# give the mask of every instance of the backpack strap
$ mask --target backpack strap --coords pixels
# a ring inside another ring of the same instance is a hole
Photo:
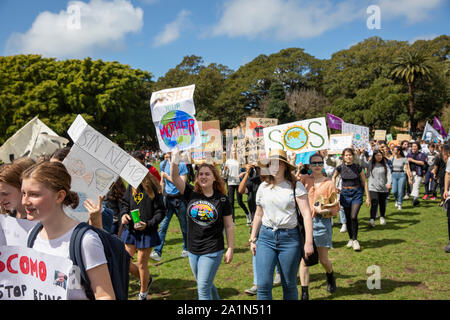
[[[31,230],[27,240],[27,246],[28,248],[32,248],[39,232],[42,230],[43,226],[41,222],[38,223],[38,224],[34,226],[32,230]]]
[[[81,284],[84,288],[87,296],[89,300],[95,300],[95,297],[90,286],[90,283],[83,260],[81,246],[82,248],[82,239],[84,235],[87,231],[93,229],[90,225],[85,222],[82,222],[76,226],[71,236],[69,248],[69,252],[70,258],[74,265],[78,266],[80,271],[81,279]]]

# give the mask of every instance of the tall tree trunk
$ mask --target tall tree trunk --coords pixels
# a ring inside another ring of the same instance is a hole
[[[409,110],[410,128],[412,137],[415,138],[416,129],[417,125],[416,121],[414,117],[415,108],[414,107],[414,86],[413,82],[408,82],[409,102]]]

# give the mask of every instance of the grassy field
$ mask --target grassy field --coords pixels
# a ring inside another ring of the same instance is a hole
[[[359,215],[359,240],[362,251],[356,252],[345,247],[348,240],[348,233],[339,233],[340,225],[336,217],[333,229],[333,248],[329,253],[337,279],[337,291],[330,295],[326,290],[326,279],[323,267],[319,265],[310,268],[310,299],[315,300],[341,299],[346,300],[402,300],[417,299],[446,300],[450,299],[450,254],[445,253],[444,248],[448,242],[447,226],[445,213],[438,205],[438,201],[421,201],[419,207],[413,207],[410,200],[405,200],[402,212],[396,209],[390,196],[386,217],[387,224],[382,227],[377,219],[375,228],[368,227],[369,210],[364,204]],[[150,290],[149,300],[197,300],[196,283],[191,271],[187,258],[181,258],[182,238],[177,218],[173,217],[168,231],[161,263],[150,260],[150,272],[155,280]],[[233,262],[228,265],[222,263],[214,281],[222,300],[256,300],[256,296],[245,295],[244,290],[251,287],[253,278],[251,256],[248,243],[249,231],[243,211],[235,201],[236,215],[235,238],[235,252]],[[382,288],[369,290],[366,282],[371,275],[366,273],[368,267],[374,265],[379,266]],[[137,280],[131,275],[130,290],[130,299],[136,299],[139,289]],[[273,299],[282,299],[282,289],[280,285],[273,288]]]

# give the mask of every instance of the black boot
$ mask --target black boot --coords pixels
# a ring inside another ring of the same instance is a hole
[[[308,286],[301,286],[302,290],[301,300],[309,300]]]
[[[336,279],[335,279],[333,271],[330,273],[326,273],[327,281],[327,291],[331,293],[334,293],[336,290]]]

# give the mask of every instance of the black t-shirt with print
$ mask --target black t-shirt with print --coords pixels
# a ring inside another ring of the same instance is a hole
[[[342,180],[342,187],[358,187],[362,186],[361,182],[360,173],[362,172],[362,168],[360,165],[356,164],[352,164],[349,166],[345,164],[341,164],[335,169],[340,173]]]
[[[188,204],[186,213],[187,219],[187,250],[192,253],[198,255],[206,254],[216,252],[224,249],[224,237],[223,232],[224,226],[223,217],[232,214],[231,205],[227,197],[216,190],[211,197],[207,197],[202,194],[194,192],[193,188],[190,184],[186,183],[185,191],[183,196]]]

